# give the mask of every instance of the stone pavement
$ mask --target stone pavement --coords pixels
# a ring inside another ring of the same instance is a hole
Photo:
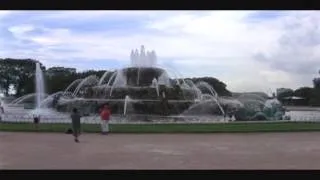
[[[0,169],[320,169],[320,133],[315,132],[311,133],[259,133],[237,134],[135,134],[113,134],[106,136],[98,134],[83,134],[80,138],[80,143],[74,143],[72,135],[53,133],[14,133],[0,132]]]

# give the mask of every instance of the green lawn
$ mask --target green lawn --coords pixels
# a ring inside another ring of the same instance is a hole
[[[287,132],[310,131],[320,131],[320,123],[312,122],[277,122],[273,123],[240,123],[206,124],[114,124],[110,125],[110,129],[112,133],[213,133],[224,132],[228,133],[237,132]],[[25,132],[34,132],[35,130],[32,123],[0,123],[0,131]],[[70,126],[69,124],[40,124],[39,132],[65,132]],[[84,132],[96,133],[100,131],[100,125],[85,124],[81,126]]]

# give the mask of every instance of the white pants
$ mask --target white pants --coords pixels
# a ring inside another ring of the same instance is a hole
[[[101,126],[102,132],[109,132],[109,122],[105,120],[101,120]]]

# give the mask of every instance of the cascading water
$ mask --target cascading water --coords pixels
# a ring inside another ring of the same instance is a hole
[[[54,93],[48,96],[44,99],[41,101],[40,107],[42,107],[47,108],[49,104],[53,101],[53,99],[59,96],[67,94],[63,91],[59,91],[59,92]]]
[[[202,93],[200,89],[196,87],[196,86],[190,79],[186,79],[188,80],[185,80],[185,83],[193,90],[194,94],[194,98],[195,102],[200,101],[201,99],[201,97]]]
[[[45,94],[44,82],[44,78],[43,73],[40,66],[40,63],[36,63],[36,69],[35,78],[36,94],[36,109],[40,109],[40,106],[43,99],[44,99],[43,94]]]
[[[163,66],[165,65],[158,65],[156,66],[164,69],[166,69],[167,73],[166,71],[166,76],[169,77],[169,74],[174,78],[178,86],[179,85],[181,88],[179,78],[182,78],[183,79],[183,77],[180,73],[179,74],[177,70],[167,65]],[[184,81],[184,80],[181,81],[185,82]]]
[[[64,94],[64,95],[67,94],[67,93],[71,88],[77,84],[81,83],[83,80],[84,79],[78,79],[74,81],[65,89]]]
[[[80,82],[76,88],[73,94],[73,95],[75,98],[83,86],[88,85],[97,85],[99,81],[100,80],[96,77],[98,76],[92,75],[91,75],[87,77]]]
[[[138,67],[137,76],[137,80],[136,85],[139,86],[140,76],[140,67]]]
[[[0,122],[2,120],[2,116],[1,115],[4,114],[4,109],[6,109],[5,104],[1,97],[0,96]]]
[[[170,79],[167,73],[165,72],[161,73],[163,74],[158,78],[158,84],[160,85],[171,86]]]
[[[29,99],[30,98],[35,98],[36,100],[37,93],[30,93],[32,94],[28,94],[20,97],[16,99],[9,103],[11,104],[8,105],[16,105],[24,102],[24,101]],[[48,95],[46,94],[42,94],[43,97],[45,97]]]
[[[155,77],[152,81],[152,88],[153,86],[156,90],[158,98],[160,94],[159,93],[159,87],[158,82],[156,78]]]
[[[100,79],[98,85],[102,85],[105,81],[105,79],[108,75],[112,73],[111,71],[106,71]]]
[[[217,98],[218,96],[218,94],[213,87],[206,82],[202,81],[201,81],[197,83],[196,82],[196,86],[200,89],[203,87],[208,90],[209,90],[210,94],[211,95]]]
[[[145,49],[143,45],[142,45],[140,50],[140,54],[139,52],[136,48],[136,50],[132,50],[131,53],[130,57],[131,61],[131,66],[134,67],[151,67],[155,66],[157,61],[157,57],[155,51],[145,51]]]
[[[225,115],[225,112],[221,105],[216,96],[206,95],[208,94],[203,94],[202,96],[202,100],[205,101],[213,101],[211,100],[215,101],[223,115]]]
[[[130,98],[127,94],[125,97],[124,104],[124,109],[123,107],[124,110],[123,115],[125,116],[127,113],[128,104],[130,100]]]
[[[117,72],[113,72],[107,84],[107,87],[109,87],[112,81],[114,81],[117,75]]]
[[[141,67],[152,67],[156,65],[156,62],[157,58],[155,52],[156,51],[145,51],[145,49],[143,45],[142,45],[140,49],[140,54],[139,52],[136,48],[136,50],[132,50],[131,53],[130,57],[131,61],[131,65],[132,67],[136,67],[138,68],[137,73],[136,85],[139,86],[140,80],[140,71]]]
[[[125,87],[127,83],[126,77],[124,75],[122,70],[120,69],[118,70],[117,70],[115,79],[111,87],[110,96],[112,96],[113,89],[116,87]]]

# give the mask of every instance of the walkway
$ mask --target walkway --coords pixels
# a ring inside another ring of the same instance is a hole
[[[83,134],[78,144],[74,142],[72,136],[64,134],[40,133],[12,133],[0,132],[0,169],[320,169],[320,145],[319,141],[320,133],[274,133],[228,134],[138,134],[112,134],[108,136],[104,136],[97,134]]]

